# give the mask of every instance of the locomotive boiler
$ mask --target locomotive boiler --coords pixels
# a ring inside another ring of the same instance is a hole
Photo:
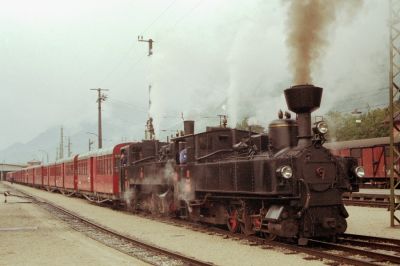
[[[323,145],[328,128],[324,121],[311,124],[311,113],[321,105],[322,88],[311,85],[298,85],[284,90],[288,109],[296,114],[296,119],[291,119],[289,113],[281,114],[278,119],[270,123],[268,134],[258,134],[254,132],[228,128],[224,126],[207,128],[205,132],[194,134],[194,121],[184,121],[184,133],[166,143],[155,140],[150,140],[131,144],[123,148],[123,152],[127,154],[127,163],[122,168],[121,188],[125,193],[128,204],[132,209],[143,209],[159,214],[178,215],[186,219],[218,225],[226,225],[230,231],[248,234],[259,234],[271,239],[277,236],[297,240],[299,244],[306,244],[308,238],[322,237],[333,238],[346,230],[348,214],[342,202],[342,193],[358,190],[357,182],[363,171],[355,159],[337,157],[331,154]]]

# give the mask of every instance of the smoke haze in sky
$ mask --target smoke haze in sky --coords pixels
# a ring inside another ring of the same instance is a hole
[[[102,0],[76,1],[41,0],[33,1],[23,0],[9,1],[1,0],[0,19],[0,80],[2,99],[0,118],[3,124],[0,142],[0,150],[16,142],[26,142],[50,128],[63,125],[67,136],[83,130],[96,132],[97,112],[96,95],[90,88],[105,88],[109,97],[104,103],[103,118],[112,129],[104,128],[104,138],[111,143],[121,142],[121,138],[140,140],[143,136],[144,127],[148,114],[148,85],[152,84],[152,104],[150,113],[154,118],[157,136],[164,138],[182,126],[180,117],[196,120],[196,130],[219,123],[217,114],[229,114],[229,125],[233,126],[245,116],[265,126],[276,117],[276,110],[286,108],[282,93],[284,89],[294,84],[291,68],[294,58],[287,44],[289,33],[287,22],[291,1],[187,0],[156,1],[133,0],[108,1]],[[335,106],[335,100],[350,93],[373,91],[387,86],[388,56],[388,10],[387,1],[364,0],[350,16],[348,12],[338,12],[325,32],[324,40],[328,42],[312,70],[313,83],[325,89],[320,111],[321,115]],[[146,43],[137,42],[137,35],[154,39],[154,55],[148,58]]]

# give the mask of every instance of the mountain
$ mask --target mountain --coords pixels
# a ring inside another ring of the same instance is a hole
[[[37,136],[30,141],[26,143],[15,143],[0,151],[0,160],[4,162],[11,163],[19,163],[24,164],[28,161],[34,159],[42,161],[42,158],[45,162],[46,158],[46,151],[48,154],[50,159],[55,159],[55,144],[58,143],[60,132],[59,128],[54,127],[47,130]]]
[[[25,143],[15,143],[0,151],[0,161],[10,163],[19,163],[24,164],[29,161],[34,159],[46,163],[48,156],[48,161],[52,162],[56,160],[56,152],[60,145],[60,127],[52,127],[38,135],[31,140]],[[93,142],[90,149],[94,150],[98,148],[97,139],[97,123],[84,123],[78,126],[73,132],[64,126],[64,158],[68,157],[68,140],[67,136],[69,136],[71,143],[71,154],[81,154],[89,151],[89,141]],[[119,123],[121,124],[116,125],[115,120],[103,122],[103,148],[109,147],[119,143],[129,141],[134,139],[133,136],[142,136],[143,126],[139,127],[129,126],[129,124]],[[142,138],[139,137],[135,140]]]

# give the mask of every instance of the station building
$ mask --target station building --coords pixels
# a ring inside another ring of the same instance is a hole
[[[4,163],[0,163],[0,180],[2,181],[6,179],[6,173],[14,171],[19,170],[26,167],[28,165],[11,164]]]

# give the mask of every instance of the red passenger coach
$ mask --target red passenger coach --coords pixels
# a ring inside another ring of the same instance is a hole
[[[56,186],[56,165],[55,163],[48,165],[48,172],[49,170],[48,177],[48,187],[51,188],[55,188]]]
[[[108,149],[104,149],[98,150],[96,154],[94,154],[93,165],[94,172],[93,179],[93,187],[94,191],[98,194],[106,194],[111,195],[118,196],[120,191],[119,186],[119,163],[121,148],[129,144],[130,143],[122,143]]]
[[[18,183],[22,183],[22,170],[20,170],[16,172],[15,175],[15,181]]]
[[[21,182],[25,184],[29,183],[28,182],[28,174],[27,169],[25,169],[21,170],[22,175],[21,173],[22,180]]]
[[[13,180],[13,176],[14,172],[7,172],[6,175],[6,181],[12,182],[11,181]]]
[[[77,190],[77,173],[76,175],[77,169],[77,161],[78,155],[76,155],[63,161],[64,184],[64,188],[67,190]]]
[[[38,186],[39,187],[43,186],[43,168],[45,167],[41,166],[38,166],[34,168],[34,178],[35,176],[34,181],[34,186]]]
[[[42,183],[44,187],[48,187],[49,185],[49,167],[50,166],[46,165],[42,167],[42,181],[43,179]]]
[[[82,155],[78,155],[77,158],[77,190],[80,191],[93,192],[93,156],[96,152],[95,150],[94,152],[90,152]]]
[[[64,188],[64,184],[63,167],[63,162],[61,161],[57,161],[55,165],[55,186],[58,188]]]
[[[32,185],[34,185],[35,175],[35,168],[37,168],[37,166],[32,166],[27,169],[27,184]]]

